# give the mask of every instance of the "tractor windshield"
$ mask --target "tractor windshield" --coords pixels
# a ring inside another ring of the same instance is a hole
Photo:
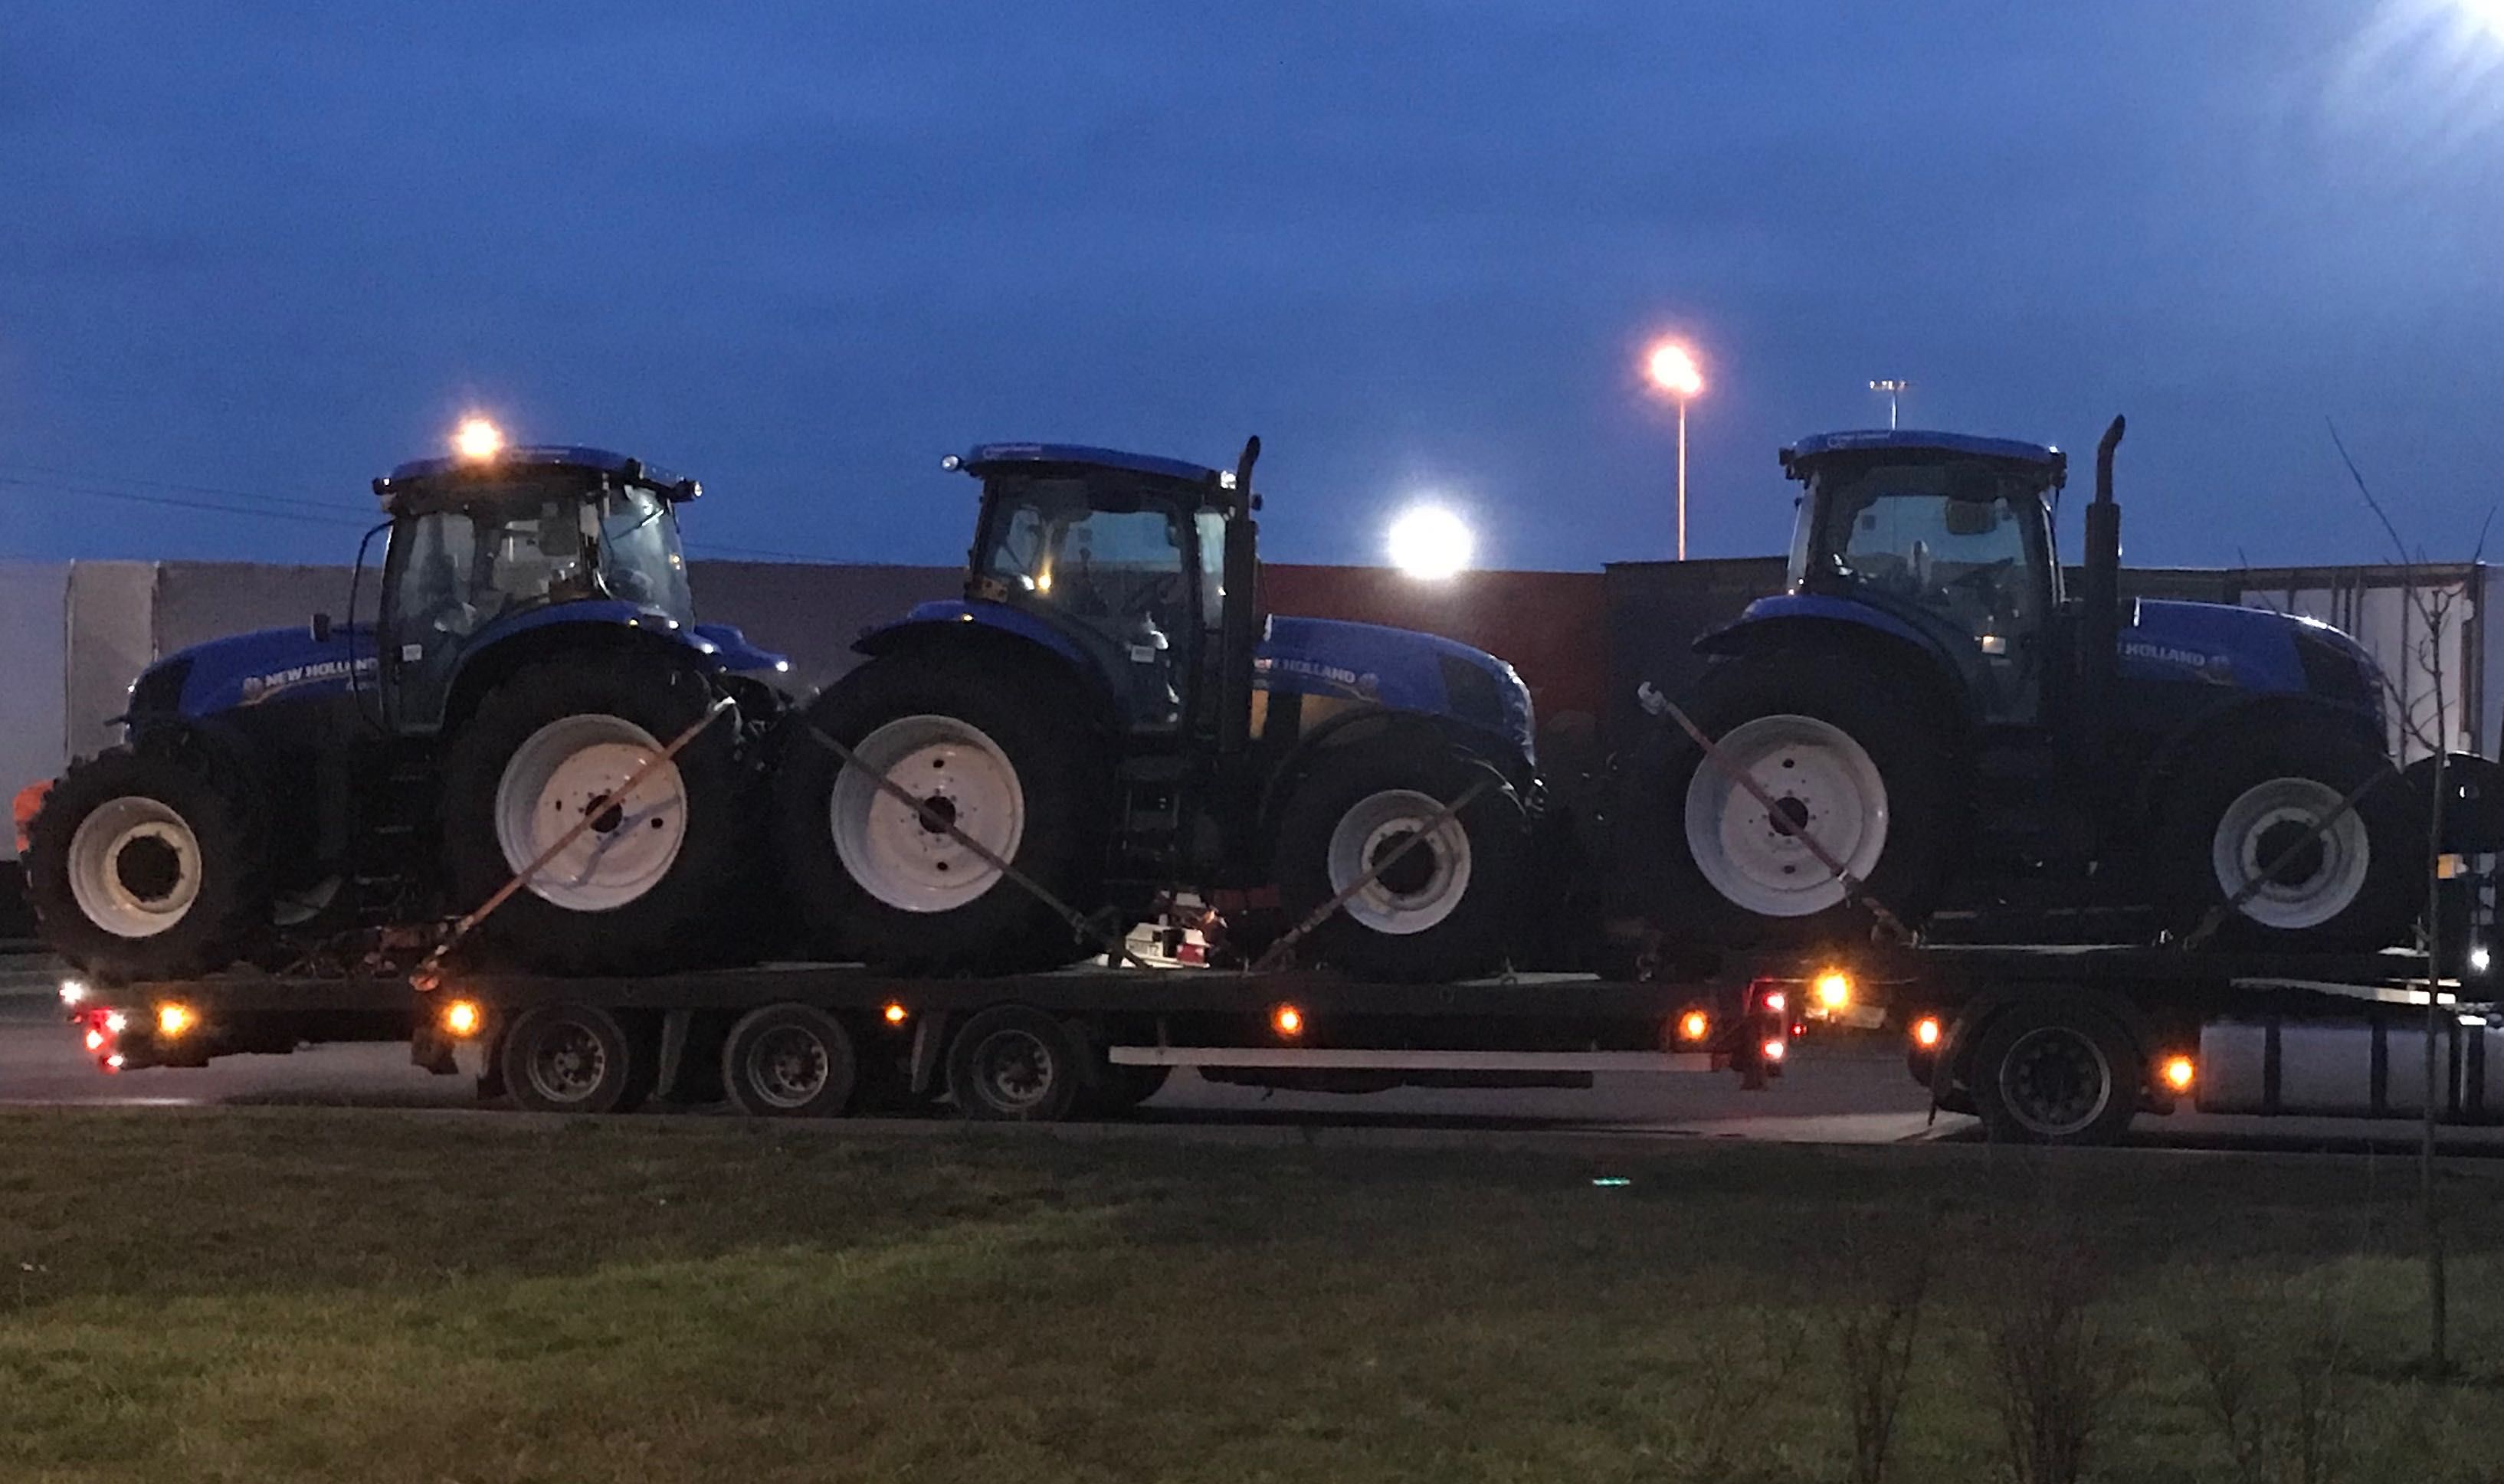
[[[604,495],[598,500],[599,570],[604,588],[613,597],[661,610],[684,624],[693,622],[693,604],[674,511],[667,500],[649,489],[630,485]]]
[[[991,579],[1025,605],[1044,607],[1107,629],[1144,625],[1161,637],[1181,634],[1189,616],[1185,528],[1178,510],[1161,500],[1122,497],[1083,478],[1035,478],[996,481],[977,577]]]

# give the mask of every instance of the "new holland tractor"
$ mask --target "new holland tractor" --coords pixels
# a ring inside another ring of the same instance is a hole
[[[780,744],[775,811],[787,886],[817,952],[924,973],[992,973],[1055,966],[1096,951],[1028,882],[1118,934],[1177,889],[1274,901],[1270,937],[1345,897],[1297,951],[1363,976],[1408,981],[1463,977],[1498,967],[1507,955],[1536,793],[1529,693],[1509,666],[1484,652],[1421,633],[1263,613],[1258,603],[1253,439],[1233,471],[1087,446],[990,443],[947,464],[981,481],[979,514],[964,599],[925,604],[858,641],[868,659],[800,716],[802,734]]]
[[[731,628],[696,624],[675,512],[699,485],[615,453],[577,447],[497,448],[404,465],[373,483],[388,532],[376,625],[331,622],[232,635],[162,657],[130,689],[123,744],[77,763],[46,790],[28,830],[29,893],[51,945],[81,970],[112,979],[171,979],[213,971],[241,958],[287,965],[371,928],[435,921],[475,908],[531,865],[540,869],[481,926],[483,957],[561,973],[686,963],[721,951],[758,860],[750,744],[775,714],[774,690],[754,675],[784,668]],[[729,707],[622,797],[609,797],[722,700]],[[541,859],[595,804],[598,817],[542,864]]]
[[[2400,777],[2389,756],[2382,674],[2363,647],[2330,626],[2271,611],[2189,602],[2120,601],[2111,462],[2124,426],[2117,418],[2100,447],[2081,593],[2066,592],[2051,519],[2068,466],[2061,451],[2033,443],[1928,431],[1854,431],[1810,437],[1782,452],[1782,468],[1803,486],[1785,594],[1760,600],[1696,646],[1714,660],[1682,708],[1721,754],[1711,761],[1684,727],[1665,717],[1634,762],[1634,804],[1618,816],[1618,846],[1655,921],[1777,938],[1867,929],[1834,865],[1905,927],[1917,929],[1944,903],[2023,917],[2030,903],[2110,907],[2226,946],[2287,950],[2375,949],[2406,939],[2422,901],[2427,850],[2420,779]],[[2069,932],[2110,932],[2071,914]]]

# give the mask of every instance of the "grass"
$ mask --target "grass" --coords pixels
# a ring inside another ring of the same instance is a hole
[[[2056,1230],[2087,1254],[2130,1376],[2093,1451],[2091,1475],[2151,1482],[2233,1477],[2182,1333],[2231,1301],[2262,1349],[2307,1332],[2295,1308],[2337,1313],[2351,1437],[2341,1479],[2504,1480],[2504,1168],[2465,1164],[2452,1175],[2455,1380],[2432,1386],[2410,1372],[2421,1335],[2406,1168],[2354,1161],[2122,1155],[2028,1158],[1986,1148],[1805,1149],[1687,1144],[1619,1154],[1260,1147],[953,1130],[929,1135],[652,1119],[583,1123],[258,1109],[211,1114],[47,1113],[0,1116],[0,1479],[470,1480],[864,1479],[1822,1480],[1844,1477],[1852,1444],[1836,1344],[1842,1318],[1921,1245],[1935,1258],[1892,1477],[1906,1480],[1993,1477],[2000,1444],[1986,1337],[2008,1254]],[[2249,1294],[2298,1294],[2283,1325]]]

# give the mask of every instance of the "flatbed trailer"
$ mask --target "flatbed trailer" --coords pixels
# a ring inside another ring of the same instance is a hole
[[[115,987],[65,983],[62,995],[88,1050],[107,1070],[206,1065],[212,1058],[338,1041],[406,1041],[417,1064],[448,1075],[464,1043],[480,1048],[481,1091],[539,1112],[624,1113],[651,1099],[729,1103],[748,1115],[793,1117],[930,1108],[944,1097],[972,1119],[1041,1120],[1123,1113],[1153,1095],[1175,1066],[1216,1081],[1358,1093],[1395,1087],[1579,1087],[1600,1073],[1732,1073],[1754,1087],[1780,1074],[1807,985],[1737,959],[1669,983],[1545,973],[1441,984],[1361,982],[1327,973],[1092,967],[996,979],[915,980],[846,965],[785,964],[639,977],[455,976],[429,989],[400,976],[297,979],[243,973]]]
[[[2504,1015],[2483,977],[2428,979],[2424,955],[2412,953],[2273,955],[2148,947],[1926,946],[1863,950],[1837,958],[1853,975],[1857,1015],[1906,1034],[1908,1069],[1943,1109],[1977,1115],[1995,1138],[2060,1144],[2112,1143],[2140,1113],[2170,1113],[2186,1104],[2204,1113],[2418,1119],[2428,1102],[2427,1041],[2433,1041],[2432,1103],[2440,1122],[2504,1123]]]

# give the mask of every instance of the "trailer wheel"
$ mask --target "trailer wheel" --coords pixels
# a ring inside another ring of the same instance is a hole
[[[1300,923],[1414,840],[1372,882],[1352,895],[1310,935],[1313,957],[1359,975],[1397,981],[1459,980],[1499,969],[1514,941],[1516,888],[1528,832],[1519,799],[1500,781],[1430,833],[1421,827],[1491,773],[1487,766],[1431,736],[1410,733],[1327,750],[1318,756],[1287,802],[1276,830],[1273,870],[1289,922]]]
[[[180,757],[118,747],[73,766],[48,793],[28,828],[26,866],[28,895],[50,948],[82,971],[125,980],[184,978],[224,968],[246,947],[269,915],[260,852],[245,804],[221,791],[217,781]]]
[[[1000,974],[1061,967],[1087,952],[1068,926],[1032,893],[878,785],[873,774],[891,779],[952,825],[1082,913],[1095,910],[1103,866],[1110,765],[1078,698],[1051,692],[1024,673],[962,659],[905,652],[874,659],[837,684],[796,720],[802,730],[783,740],[775,782],[777,825],[789,887],[815,953],[918,974]],[[819,731],[852,750],[862,767],[847,766],[807,729]]]
[[[1988,1024],[1968,1065],[1967,1081],[1977,1112],[1991,1137],[2003,1141],[2064,1145],[2099,1145],[2116,1142],[2138,1113],[2144,1087],[2143,1061],[2130,1040],[2109,1018],[2090,1008],[2073,1005],[2019,1005]]]
[[[751,1117],[797,1118],[840,1116],[848,1110],[858,1082],[858,1062],[852,1036],[834,1016],[801,1003],[765,1006],[745,1016],[730,1031],[722,1050],[722,1078],[730,1102],[742,1113]]]
[[[2205,749],[2166,811],[2162,846],[2168,900],[2177,905],[2177,925],[2187,930],[2213,908],[2261,882],[2240,909],[2226,915],[2215,936],[2219,944],[2251,949],[2302,951],[2372,951],[2405,941],[2421,906],[2423,841],[2411,839],[2409,790],[2396,776],[2378,783],[2327,830],[2314,835],[2315,823],[2332,812],[2348,793],[2389,764],[2369,749],[2338,736],[2290,731],[2258,739],[2247,734]]]
[[[1066,1117],[1077,1103],[1083,1075],[1079,1041],[1058,1020],[1040,1011],[1021,1006],[998,1006],[975,1015],[956,1036],[948,1055],[948,1082],[952,1097],[965,1118],[984,1121],[1054,1122]]]
[[[754,874],[755,853],[737,752],[737,726],[724,717],[643,777],[630,797],[613,803],[480,925],[480,933],[504,958],[554,973],[645,972],[710,960],[734,948],[725,929]],[[444,772],[444,853],[457,902],[466,909],[484,902],[700,716],[714,698],[705,677],[684,665],[635,653],[576,654],[524,666],[487,694],[451,742]]]
[[[524,1110],[544,1113],[602,1114],[632,1112],[649,1096],[656,1073],[655,1049],[604,1008],[579,1004],[562,1004],[530,1009],[515,1018],[504,1037],[499,1060],[506,1090]]]

